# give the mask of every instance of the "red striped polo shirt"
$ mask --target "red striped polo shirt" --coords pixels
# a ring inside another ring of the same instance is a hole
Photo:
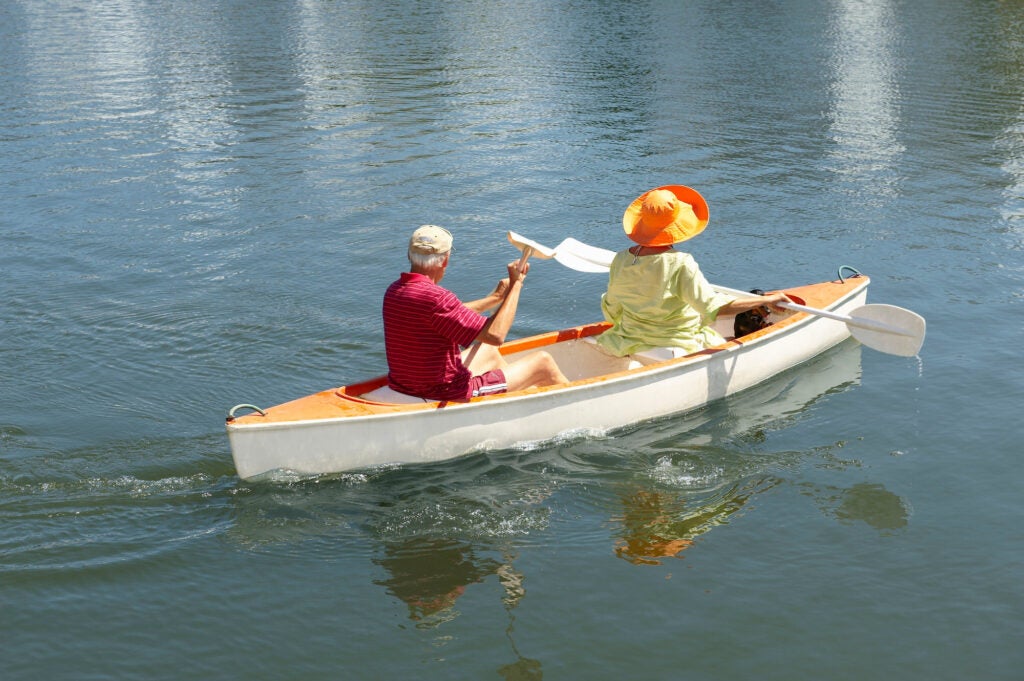
[[[389,371],[389,385],[400,392],[437,400],[459,400],[467,398],[471,373],[462,363],[459,347],[471,344],[488,321],[487,317],[468,308],[452,293],[423,274],[403,272],[400,278],[388,287],[383,298],[383,317],[385,348]]]

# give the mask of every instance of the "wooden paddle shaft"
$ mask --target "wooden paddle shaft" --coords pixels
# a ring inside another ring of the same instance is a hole
[[[526,263],[533,251],[532,247],[528,246],[524,246],[522,253],[521,259],[518,263],[517,268],[520,274],[522,273]]]

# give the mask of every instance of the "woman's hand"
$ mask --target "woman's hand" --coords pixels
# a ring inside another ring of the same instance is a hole
[[[782,307],[779,305],[782,303],[792,302],[790,298],[783,292],[777,292],[762,296],[765,304],[774,312],[780,313],[786,310]]]

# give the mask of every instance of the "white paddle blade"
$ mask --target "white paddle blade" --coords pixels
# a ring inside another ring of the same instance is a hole
[[[550,259],[556,256],[555,251],[523,236],[508,230],[507,235],[508,240],[521,251],[528,247],[532,249],[531,256],[542,259]]]
[[[609,270],[609,266],[593,262],[593,261],[581,258],[570,252],[563,252],[556,249],[555,260],[564,266],[577,271],[589,273],[607,273]]]
[[[585,272],[607,272],[615,255],[613,251],[599,248],[585,244],[573,238],[567,238],[555,247],[555,259],[561,264],[575,270]]]
[[[913,311],[887,304],[868,304],[853,310],[847,323],[853,337],[868,347],[894,355],[912,357],[917,355],[924,342],[926,327],[925,319]]]

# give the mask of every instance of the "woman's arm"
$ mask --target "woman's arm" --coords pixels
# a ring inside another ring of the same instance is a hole
[[[717,315],[733,315],[760,307],[767,306],[777,311],[781,311],[784,309],[777,306],[778,303],[787,302],[791,302],[786,293],[779,292],[760,296],[752,296],[748,298],[741,298],[722,306],[718,311]]]

